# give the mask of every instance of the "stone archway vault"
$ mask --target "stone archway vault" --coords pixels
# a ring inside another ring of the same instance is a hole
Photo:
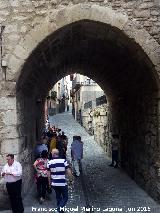
[[[109,95],[107,96],[111,99],[110,112],[112,118],[111,127],[112,131],[118,127],[122,135],[122,155],[123,165],[132,177],[139,181],[143,187],[148,189],[155,198],[158,198],[159,193],[158,189],[158,176],[157,171],[160,166],[160,162],[157,157],[159,152],[159,135],[158,131],[159,121],[158,117],[159,113],[159,104],[158,100],[159,96],[159,80],[160,62],[159,58],[160,48],[159,44],[142,28],[135,22],[131,20],[125,15],[114,11],[110,8],[103,7],[93,4],[79,4],[59,10],[53,17],[46,17],[42,24],[34,27],[19,43],[9,57],[6,77],[7,81],[13,82],[17,82],[17,91],[12,87],[9,97],[0,99],[2,108],[9,109],[4,119],[7,124],[9,116],[13,118],[10,121],[10,126],[14,136],[11,141],[5,139],[2,143],[1,150],[4,154],[10,151],[14,152],[23,163],[26,174],[29,170],[24,187],[24,191],[27,191],[29,183],[31,179],[31,175],[32,150],[35,138],[33,136],[35,129],[35,123],[43,121],[43,107],[37,104],[36,100],[39,96],[38,90],[42,93],[43,99],[50,86],[43,92],[43,88],[47,85],[43,80],[44,74],[40,79],[37,71],[35,75],[26,71],[32,69],[37,70],[41,71],[44,67],[39,64],[34,69],[33,65],[41,49],[45,52],[42,57],[46,64],[45,69],[49,70],[47,74],[49,76],[45,80],[50,83],[50,78],[54,75],[51,71],[52,66],[48,66],[52,59],[51,58],[49,64],[44,56],[45,53],[49,59],[49,55],[45,49],[48,40],[55,40],[60,35],[63,30],[63,35],[71,36],[68,34],[68,27],[73,26],[79,30],[79,26],[86,33],[86,37],[89,47],[93,47],[93,41],[97,42],[98,52],[93,58],[99,60],[103,65],[101,71],[102,75],[92,75],[88,70],[88,74],[96,80]],[[83,74],[87,74],[88,67],[97,70],[101,63],[91,66],[87,61],[84,67],[78,68],[80,59],[75,59],[75,65],[67,58],[66,53],[63,54],[66,58],[65,65],[69,68],[65,72],[65,67],[59,66],[63,60],[59,59],[56,66],[54,78],[54,83],[66,74],[71,73],[71,66],[78,70]],[[123,61],[122,72],[126,65],[131,72],[131,76],[124,75],[118,74],[120,81],[114,76],[123,57],[127,57],[127,53],[130,53],[133,61],[137,61],[138,68],[128,60],[128,64]],[[110,45],[106,42],[103,50],[103,42],[107,36],[103,30],[106,25],[105,32],[111,31],[109,38],[113,45]],[[128,43],[125,48],[118,46],[114,42],[118,37],[114,38],[115,34],[119,35],[119,39],[124,43]],[[107,62],[111,71],[106,74],[102,72],[106,69],[105,58],[97,56],[105,54],[109,58]],[[93,35],[94,29],[103,33],[103,37],[99,34],[95,33],[94,38],[90,38],[87,33],[87,29],[91,30]],[[33,96],[31,95],[32,87],[30,83],[30,78],[35,80],[38,89],[33,89]],[[117,64],[112,68],[113,63],[112,58],[117,51]],[[79,49],[74,49],[76,54],[84,59],[79,45]],[[146,149],[145,155],[141,158],[144,146],[151,145],[151,149]],[[147,155],[149,156],[144,164],[146,171],[138,165],[142,163]],[[134,137],[134,133],[129,129],[133,128],[138,137]],[[143,85],[139,86],[143,78],[144,73],[144,80]],[[127,143],[128,140],[132,140],[132,145]],[[42,86],[39,89],[38,85],[41,81]],[[139,152],[136,157],[136,152],[139,146]],[[112,80],[105,81],[107,77]],[[133,85],[131,78],[135,79]],[[153,156],[150,155],[157,149]],[[149,70],[151,73],[145,75]],[[135,89],[130,88],[135,85]],[[35,119],[33,123],[31,122],[33,118]],[[133,47],[134,51],[129,50]],[[113,52],[110,56],[109,51]],[[133,66],[136,71],[134,74]],[[148,130],[152,128],[153,132]],[[122,87],[125,82],[126,86]],[[61,73],[60,69],[64,69]],[[120,89],[120,93],[116,91]],[[77,42],[75,38],[74,42]],[[70,63],[68,67],[67,63]],[[137,95],[139,91],[140,95]]]

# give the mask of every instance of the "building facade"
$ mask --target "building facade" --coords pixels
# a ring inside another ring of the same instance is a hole
[[[70,92],[71,88],[70,80],[69,76],[66,76],[56,83],[51,90],[50,90],[48,95],[46,99],[46,105],[45,103],[46,111],[45,115],[49,114],[48,115],[52,116],[58,113],[65,112],[63,111],[67,110],[67,106],[69,105],[70,96]]]
[[[72,113],[75,119],[82,124],[82,111],[84,110],[85,104],[86,104],[91,101],[94,105],[96,101],[96,98],[101,96],[105,94],[98,84],[91,79],[86,76],[81,75],[76,73],[73,78],[72,85]]]

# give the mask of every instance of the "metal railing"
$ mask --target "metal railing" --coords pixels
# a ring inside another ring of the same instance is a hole
[[[96,97],[96,101],[90,101],[84,104],[84,109],[86,109],[91,108],[91,109],[95,107],[95,106],[99,106],[104,104],[107,103],[107,100],[105,95],[102,96],[97,98]]]
[[[97,106],[107,103],[107,100],[105,95],[102,96],[98,98],[96,98],[96,106]]]
[[[90,101],[84,104],[84,109],[92,108],[92,101]]]

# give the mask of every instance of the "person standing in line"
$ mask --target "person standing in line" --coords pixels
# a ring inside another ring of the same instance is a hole
[[[54,134],[53,133],[53,129],[50,127],[49,126],[47,133],[46,134],[49,140],[51,140],[51,138],[52,138]]]
[[[111,166],[115,168],[119,167],[118,166],[118,156],[119,142],[119,135],[117,134],[113,134],[112,137],[111,146],[112,144],[112,163],[108,166]]]
[[[55,131],[54,134],[52,138],[51,138],[49,150],[49,159],[52,159],[52,150],[56,148],[57,144],[57,135]]]
[[[12,154],[8,154],[6,157],[7,163],[2,169],[1,176],[5,178],[6,184],[6,186],[8,193],[11,205],[12,211],[14,213],[22,213],[24,212],[24,208],[23,206],[21,194],[22,182],[22,167],[20,163],[14,160],[14,155]]]
[[[39,198],[39,201],[41,205],[45,200],[46,192],[48,185],[47,167],[47,164],[49,160],[48,159],[48,152],[45,150],[43,150],[41,154],[41,157],[36,160],[33,165],[37,173],[36,176],[37,174],[37,190]]]
[[[46,142],[47,141],[41,138],[39,143],[38,141],[37,144],[34,150],[34,152],[35,160],[40,157],[43,150],[46,150],[48,153],[48,148]]]
[[[68,175],[70,182],[73,182],[73,178],[71,170],[69,167],[69,165],[66,159],[59,158],[59,153],[58,149],[53,149],[52,151],[52,155],[53,159],[49,161],[47,165],[48,171],[48,177],[49,185],[52,186],[55,191],[56,195],[57,205],[57,211],[60,213],[64,213],[64,208],[68,200],[68,188],[66,178],[66,174]]]
[[[66,143],[68,143],[68,139],[63,130],[62,132],[61,139],[66,141]]]
[[[66,145],[62,139],[61,140],[61,136],[59,136],[57,137],[57,141],[56,148],[58,149],[59,153],[59,157],[65,159],[66,159]]]
[[[46,133],[49,127],[50,127],[50,123],[48,119],[47,119],[45,123],[45,131]]]
[[[73,139],[73,141],[71,145],[71,156],[73,164],[73,167],[75,174],[77,177],[80,176],[80,169],[81,161],[83,157],[83,142],[81,141],[81,137],[79,136],[74,136]]]
[[[61,139],[63,142],[65,146],[66,151],[67,151],[68,139],[63,130],[62,132]]]

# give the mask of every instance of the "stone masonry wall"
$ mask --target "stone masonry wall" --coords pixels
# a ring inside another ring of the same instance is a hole
[[[49,19],[54,20],[56,12],[60,9],[71,6],[75,4],[82,3],[86,4],[81,6],[85,8],[84,9],[92,4],[97,4],[105,7],[109,7],[116,11],[118,11],[129,16],[130,20],[137,21],[137,25],[139,25],[139,28],[145,28],[160,44],[160,3],[156,0],[108,0],[72,0],[73,1],[65,0],[18,0],[7,0],[9,1],[0,0],[0,25],[6,26],[2,35],[2,39],[3,49],[2,56],[6,61],[18,42],[32,29],[46,19],[47,20]],[[22,48],[17,50],[22,56],[24,51]],[[4,79],[4,74],[2,74],[1,79]]]
[[[109,108],[108,104],[104,104],[100,106],[93,109],[88,109],[83,111],[82,114],[82,122],[84,127],[89,134],[94,135],[94,138],[97,143],[101,145],[109,157],[111,157],[111,135],[110,124],[108,111],[109,113],[108,106]]]
[[[18,154],[20,149],[18,137],[20,137],[18,135],[16,123],[17,123],[16,106],[16,101],[15,97],[11,97],[5,98],[7,97],[1,97],[0,100],[0,136],[1,134],[0,141],[0,172],[3,165],[6,160],[5,156],[9,153],[8,152],[11,152],[16,154],[16,158],[18,158]],[[0,180],[0,192],[1,190],[0,197],[0,208],[8,199],[8,197],[4,181],[1,177]]]
[[[141,99],[131,106],[129,101],[120,100],[109,104],[100,106],[93,109],[89,109],[83,112],[83,125],[88,132],[94,134],[94,137],[97,143],[101,145],[108,156],[111,157],[111,135],[114,133],[119,134],[120,139],[119,158],[119,165],[127,171],[132,178],[136,180],[138,184],[148,191],[155,199],[159,200],[159,196],[160,192],[159,187],[160,182],[159,163],[159,143],[157,128],[159,120],[158,121],[157,115],[158,103],[156,98],[152,97],[152,99]]]

